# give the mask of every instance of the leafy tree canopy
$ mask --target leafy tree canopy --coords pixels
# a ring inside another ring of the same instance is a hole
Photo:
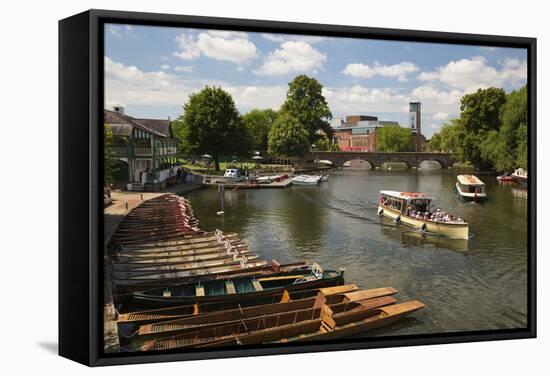
[[[293,115],[286,112],[280,112],[279,115],[274,122],[269,133],[268,152],[273,155],[291,157],[302,156],[309,150],[308,133],[306,129],[302,125]]]
[[[401,127],[398,125],[388,125],[376,130],[376,138],[377,150],[388,152],[401,152],[412,151],[414,147],[414,143],[410,129]]]
[[[254,109],[243,115],[243,119],[251,139],[251,148],[254,150],[268,150],[268,137],[271,127],[277,116],[277,112],[271,109]]]
[[[282,111],[293,116],[302,126],[308,132],[308,143],[313,144],[319,136],[318,130],[322,130],[328,137],[332,137],[332,130],[328,121],[332,118],[332,115],[325,98],[322,93],[322,85],[315,78],[311,78],[306,75],[299,75],[292,80],[289,84],[289,88],[286,99],[281,108]]]
[[[248,154],[250,145],[248,132],[230,94],[221,88],[206,86],[203,90],[190,96],[184,107],[184,114],[178,118],[174,125],[176,133],[180,140],[180,146],[183,152],[189,154],[207,154],[212,155],[216,166],[216,170],[219,170],[219,157],[225,155],[232,155],[243,156]]]

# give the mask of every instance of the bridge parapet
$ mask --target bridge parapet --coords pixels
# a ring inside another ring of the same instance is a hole
[[[413,152],[358,152],[348,151],[332,152],[316,151],[312,153],[314,160],[328,160],[333,163],[336,167],[341,167],[347,161],[358,159],[369,162],[373,168],[380,167],[385,162],[395,162],[399,161],[407,164],[409,168],[414,167],[418,168],[423,161],[438,161],[442,168],[447,168],[452,167],[453,163],[452,154],[448,153]]]

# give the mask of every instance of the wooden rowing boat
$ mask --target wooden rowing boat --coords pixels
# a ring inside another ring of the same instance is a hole
[[[208,253],[213,250],[220,249],[228,249],[238,247],[244,248],[247,246],[238,239],[224,243],[213,242],[207,243],[200,243],[196,245],[184,246],[172,246],[161,248],[151,248],[141,251],[123,249],[117,252],[116,254],[121,257],[149,257],[163,255],[177,254],[181,255],[197,253]]]
[[[360,321],[369,318],[376,317],[378,326],[392,322],[406,312],[410,314],[413,310],[400,304],[384,307],[387,303],[392,304],[396,301],[391,297],[383,297],[345,304],[334,304],[335,311],[321,300],[317,300],[313,308],[305,309],[242,320],[224,325],[200,328],[165,339],[146,341],[141,350],[165,350],[178,348],[223,346],[244,344],[248,345],[272,342],[288,342],[290,333],[291,338],[309,335],[319,332],[326,333],[330,331],[324,327],[331,327],[331,331],[345,336],[343,326],[350,323],[359,324],[357,329],[366,330],[374,328],[373,322],[368,328]],[[402,306],[397,310],[390,310],[393,314],[376,314],[389,307]],[[339,329],[337,322],[345,323]]]
[[[212,269],[216,273],[223,269],[216,269],[231,266],[239,266],[241,270],[245,265],[249,265],[253,262],[259,262],[261,266],[268,263],[264,260],[258,260],[258,255],[249,254],[251,255],[241,255],[228,258],[209,260],[203,260],[191,262],[175,264],[147,266],[138,268],[113,269],[113,275],[115,279],[127,279],[158,276],[158,278],[171,278],[170,276],[175,275],[179,276],[183,273],[190,271],[197,273],[212,273]]]
[[[123,313],[120,313],[117,317],[117,323],[120,325],[140,325],[180,318],[194,316],[228,310],[239,309],[261,305],[276,303],[287,301],[307,299],[314,297],[320,292],[327,297],[333,295],[349,293],[358,290],[358,287],[354,284],[336,286],[289,292],[286,290],[282,293],[256,299],[244,299],[225,302],[212,302],[181,305],[173,307]]]
[[[221,241],[230,240],[233,238],[238,238],[238,234],[234,233],[223,234],[220,230],[212,233],[192,234],[185,236],[180,239],[176,239],[163,241],[153,242],[144,242],[139,244],[129,245],[125,245],[121,247],[124,249],[141,250],[145,250],[149,248],[162,248],[172,246],[183,246],[215,241]]]
[[[135,280],[115,280],[114,283],[116,291],[115,294],[120,300],[125,296],[133,298],[133,294],[128,293],[139,292],[156,288],[164,288],[172,286],[176,286],[187,283],[195,283],[213,280],[224,280],[228,278],[247,277],[260,277],[293,273],[297,269],[308,267],[302,262],[281,265],[274,260],[267,262],[267,265],[257,268],[219,273],[193,275],[189,277],[172,279],[153,279],[137,281]],[[141,301],[140,304],[147,305],[166,306],[182,304],[181,303],[168,301],[155,302]]]
[[[172,287],[152,289],[147,291],[134,293],[133,298],[138,301],[144,301],[160,303],[167,301],[180,303],[218,301],[248,298],[254,298],[281,293],[285,290],[291,291],[316,288],[343,284],[344,270],[324,271],[317,265],[311,270],[296,270],[295,274],[286,273],[282,275],[275,274],[259,277],[254,276],[246,277],[228,278],[224,280],[214,280],[192,283],[187,283]]]
[[[160,256],[152,258],[134,258],[124,259],[121,261],[116,260],[113,264],[113,269],[116,270],[134,269],[153,266],[174,265],[190,262],[232,258],[235,256],[247,256],[252,254],[248,248],[244,247],[238,249],[233,254],[223,250],[217,252],[180,256]]]
[[[320,308],[322,304],[326,304],[334,311],[338,312],[345,309],[351,309],[364,306],[357,302],[369,300],[373,303],[373,299],[377,299],[375,305],[380,306],[392,304],[397,301],[391,296],[398,291],[392,288],[380,288],[360,291],[352,293],[327,296],[320,292],[314,297],[297,300],[288,300],[273,304],[261,305],[187,317],[140,326],[137,335],[142,339],[159,339],[169,337],[202,328],[225,325],[248,319],[261,317],[266,318],[272,315],[277,314],[302,310]]]

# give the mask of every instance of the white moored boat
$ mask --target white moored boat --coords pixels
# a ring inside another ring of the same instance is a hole
[[[425,232],[443,235],[451,238],[464,239],[468,239],[469,231],[469,224],[460,218],[449,214],[439,209],[432,211],[430,206],[432,198],[426,194],[422,193],[417,193],[393,191],[381,191],[378,209],[378,214],[392,219],[398,223],[404,224]]]
[[[527,183],[528,181],[528,172],[522,168],[517,168],[511,175],[512,179],[517,182],[522,183]]]
[[[463,200],[470,201],[478,201],[483,202],[487,197],[486,190],[484,182],[480,180],[477,176],[473,175],[457,175],[457,181],[455,185],[455,190],[459,198]]]
[[[313,186],[318,185],[321,180],[321,176],[300,175],[297,175],[291,179],[293,185]]]

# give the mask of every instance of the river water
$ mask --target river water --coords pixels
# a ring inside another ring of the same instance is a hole
[[[216,189],[205,189],[188,194],[201,227],[206,230],[220,229],[227,232],[237,232],[255,253],[266,259],[275,259],[282,263],[302,260],[317,262],[326,269],[346,268],[345,283],[355,283],[362,288],[391,286],[399,290],[397,300],[418,299],[428,306],[406,319],[367,335],[398,335],[512,328],[524,328],[527,322],[527,192],[516,185],[501,185],[491,175],[479,175],[486,184],[489,200],[484,204],[460,203],[452,191],[457,171],[448,170],[383,172],[379,170],[335,170],[330,172],[329,182],[316,187],[293,186],[285,189],[225,190],[225,216],[216,216],[221,200]],[[410,228],[377,216],[378,192],[384,189],[425,192],[435,197],[435,205],[466,219],[470,224],[470,240],[455,240],[438,237],[424,237]]]

